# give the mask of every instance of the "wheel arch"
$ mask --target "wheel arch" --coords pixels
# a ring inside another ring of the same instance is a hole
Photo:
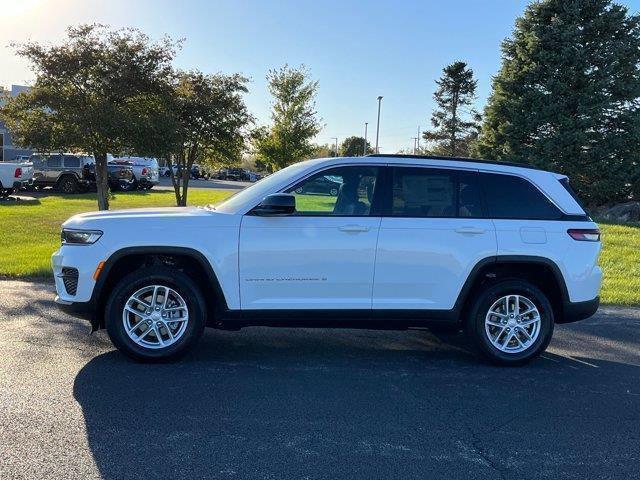
[[[569,302],[569,295],[564,277],[558,265],[552,260],[545,257],[525,255],[500,255],[482,259],[475,265],[462,288],[455,303],[454,310],[459,313],[459,318],[464,319],[473,302],[476,293],[487,285],[494,283],[501,279],[514,278],[531,282],[547,296],[553,307],[556,319],[561,322],[564,317],[564,305]]]
[[[64,171],[64,172],[60,174],[56,181],[55,180],[54,188],[59,188],[60,184],[67,178],[71,178],[76,184],[76,186],[79,182],[79,179],[77,175],[73,172],[68,171]]]
[[[220,317],[222,312],[228,310],[227,302],[217,276],[211,264],[203,254],[197,250],[187,247],[161,246],[143,246],[139,247],[127,247],[117,250],[106,260],[99,277],[94,288],[91,301],[94,306],[96,314],[92,320],[92,326],[94,330],[104,327],[104,308],[109,293],[121,278],[128,273],[137,269],[156,264],[163,264],[175,267],[189,272],[193,277],[198,285],[203,287],[203,295],[207,304],[208,324]]]

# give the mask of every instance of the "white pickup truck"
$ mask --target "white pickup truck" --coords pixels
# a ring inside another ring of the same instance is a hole
[[[12,194],[15,190],[28,185],[33,182],[33,167],[32,163],[18,163],[0,162],[0,197],[4,197]]]

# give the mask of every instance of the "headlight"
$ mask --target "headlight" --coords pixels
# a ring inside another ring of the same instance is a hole
[[[82,230],[62,229],[61,236],[61,241],[63,245],[67,244],[86,245],[92,244],[96,242],[102,235],[103,231],[91,230]]]

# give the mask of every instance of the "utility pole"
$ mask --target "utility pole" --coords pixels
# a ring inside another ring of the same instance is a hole
[[[417,137],[417,147],[419,150],[420,146],[420,136],[421,132],[420,129],[420,125],[418,126]]]
[[[417,151],[416,149],[417,147],[417,142],[418,138],[416,137],[412,137],[413,141],[414,141],[413,148],[413,154],[415,155]]]
[[[338,157],[338,138],[336,137],[331,137],[331,139],[335,140],[335,157]]]
[[[367,134],[368,122],[365,122],[365,126],[364,141],[363,152],[363,156],[366,156],[367,154]]]
[[[376,134],[375,153],[379,153],[379,135],[380,117],[381,105],[381,101],[383,98],[383,96],[377,96],[378,104],[377,123]]]

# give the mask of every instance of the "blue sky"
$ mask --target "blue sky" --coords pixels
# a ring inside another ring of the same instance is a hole
[[[156,39],[165,34],[186,40],[175,64],[182,68],[197,68],[205,72],[242,73],[251,79],[247,104],[260,123],[268,123],[270,102],[265,79],[267,70],[287,63],[294,66],[305,64],[320,83],[317,107],[325,127],[315,140],[321,143],[332,143],[331,137],[342,139],[350,135],[363,135],[364,122],[369,122],[369,139],[373,139],[378,95],[383,95],[380,135],[381,152],[392,152],[411,146],[419,125],[426,127],[433,107],[432,94],[443,67],[454,60],[464,60],[473,68],[478,80],[478,107],[482,107],[490,91],[490,83],[500,64],[500,42],[510,34],[516,17],[520,15],[528,2],[523,0],[321,1],[164,0],[0,0],[0,85],[30,82],[33,77],[27,66],[5,46],[11,41],[39,40],[52,43],[63,37],[65,25],[98,22],[119,26],[138,27]],[[640,0],[624,2],[633,13],[640,9]]]

